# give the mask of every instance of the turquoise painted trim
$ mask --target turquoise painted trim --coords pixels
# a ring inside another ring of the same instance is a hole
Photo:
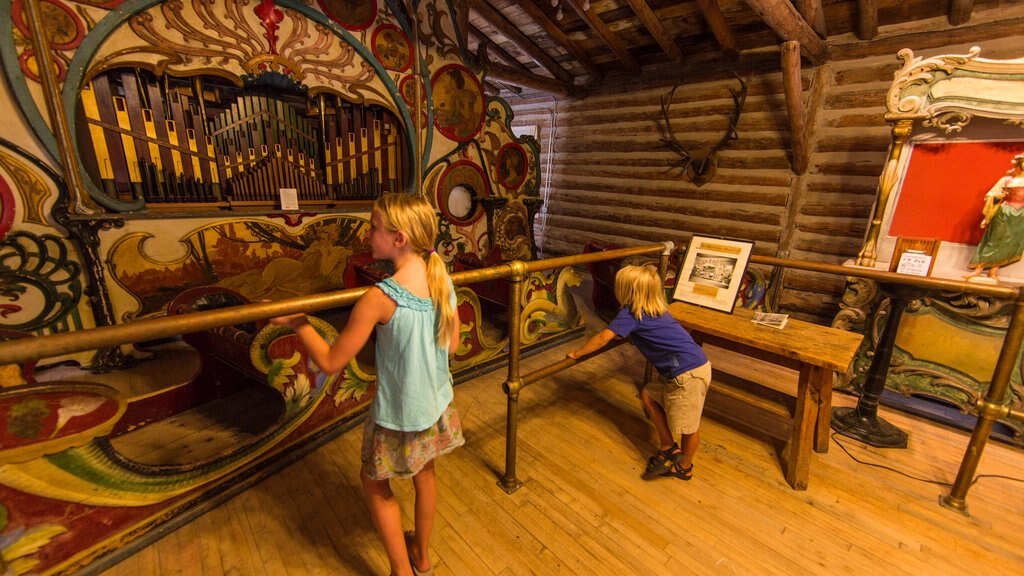
[[[62,102],[68,114],[69,128],[75,134],[77,119],[74,114],[75,107],[82,85],[86,67],[91,62],[102,43],[111,33],[133,16],[163,2],[165,0],[129,0],[112,11],[93,28],[82,42],[68,67],[68,72],[62,92]],[[397,86],[369,49],[358,41],[350,32],[331,20],[324,14],[295,0],[278,0],[278,6],[290,9],[323,26],[352,46],[371,66],[384,85],[407,127],[406,136],[410,149],[414,149],[414,138],[410,113],[399,93]],[[105,207],[119,211],[133,211],[144,208],[144,200],[133,203],[121,202],[108,197],[97,189],[91,180],[85,180],[87,191],[93,199]],[[406,180],[412,179],[411,169],[407,169]],[[84,168],[79,160],[79,168],[84,174]],[[9,4],[10,0],[1,0]]]
[[[0,0],[0,22],[7,22],[9,27],[8,32],[0,40],[0,60],[3,66],[3,75],[9,88],[13,95],[22,114],[40,143],[48,153],[55,164],[60,164],[60,155],[56,140],[38,107],[32,97],[28,89],[26,80],[21,70],[13,40],[12,0]]]
[[[434,132],[433,128],[434,124],[432,89],[431,80],[426,63],[422,57],[420,60],[420,69],[424,87],[427,116],[426,137],[421,157],[421,172],[426,176],[426,171],[423,171],[422,166],[425,166],[429,160],[431,154]]]
[[[432,96],[429,72],[426,62],[420,56],[419,61],[420,75],[423,81],[427,111],[426,137],[421,157],[421,179],[429,172],[423,169],[430,157],[434,132],[433,128],[433,113]],[[412,27],[394,0],[385,0],[391,12],[399,22],[401,28],[411,40],[415,35]],[[410,143],[416,142],[415,127],[414,123],[410,122],[407,125],[407,136]],[[419,56],[418,47],[414,45],[412,50]],[[412,1],[413,8],[418,9],[418,2]],[[407,177],[406,181],[411,183],[416,180]],[[399,97],[398,101],[404,105],[404,101]],[[415,146],[411,145],[409,150],[415,150]]]
[[[393,0],[385,0],[385,2],[391,12],[397,20],[401,29],[402,29],[409,38],[412,38],[412,31],[410,23],[406,19],[403,12],[398,4]]]

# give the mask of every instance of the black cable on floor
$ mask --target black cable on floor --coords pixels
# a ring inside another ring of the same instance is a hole
[[[840,431],[832,431],[831,438],[851,459],[860,464],[883,469],[896,473],[913,480],[948,487],[952,487],[952,483],[930,479],[918,477],[888,466],[881,464],[864,461],[858,458],[851,453],[843,443],[839,441],[837,437]],[[1024,483],[1024,479],[1002,475],[994,474],[983,474],[975,476],[971,483],[971,487],[983,478],[995,478]]]

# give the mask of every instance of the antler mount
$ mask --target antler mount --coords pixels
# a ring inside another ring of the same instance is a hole
[[[734,111],[730,119],[729,126],[725,134],[717,143],[704,145],[694,149],[689,148],[678,140],[673,133],[669,111],[678,83],[673,87],[667,96],[660,97],[662,114],[664,119],[667,136],[659,141],[678,154],[680,158],[670,164],[670,169],[681,168],[684,175],[697,187],[701,187],[715,176],[717,169],[717,152],[730,142],[739,138],[736,129],[747,95],[747,82],[737,75],[740,85],[740,92],[730,91],[734,104]]]

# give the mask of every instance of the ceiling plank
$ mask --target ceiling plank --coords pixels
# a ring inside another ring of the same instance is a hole
[[[640,72],[640,65],[631,55],[622,40],[615,35],[599,17],[594,10],[584,10],[578,0],[561,0],[562,4],[571,6],[588,25],[594,33],[598,35],[625,66],[629,70],[633,72]]]
[[[490,24],[496,28],[518,48],[533,58],[536,62],[560,81],[566,83],[572,83],[572,76],[551,57],[533,42],[502,14],[494,8],[485,0],[470,0],[471,8]]]
[[[649,6],[645,0],[627,0],[636,15],[641,21],[662,49],[670,58],[673,62],[682,62],[683,55],[674,39],[661,23],[657,16]]]
[[[700,9],[707,24],[727,59],[732,60],[737,58],[739,54],[735,39],[720,7],[716,0],[696,0],[696,3]]]
[[[516,5],[531,18],[551,37],[552,41],[574,57],[595,79],[603,78],[604,73],[577,44],[570,40],[566,34],[542,11],[531,0],[523,0]]]
[[[807,171],[809,156],[806,120],[804,109],[801,68],[800,47],[798,42],[792,41],[787,41],[782,44],[781,49],[783,84],[790,129],[790,134],[792,161],[792,171],[799,176]]]
[[[547,77],[520,71],[514,68],[496,63],[491,63],[487,69],[486,78],[526,88],[534,89],[549,93],[566,97],[573,97],[579,95],[579,89],[571,84]]]
[[[795,41],[799,42],[805,56],[815,64],[823,63],[828,57],[828,47],[823,41],[803,19],[789,0],[745,0],[748,6],[758,13],[764,22],[775,31],[777,35],[785,41]]]
[[[870,40],[876,37],[878,33],[878,7],[877,0],[858,0],[858,20],[857,37],[862,40]]]
[[[499,45],[488,38],[484,33],[474,26],[470,25],[469,30],[470,37],[474,39],[477,43],[477,54],[479,61],[492,52],[507,64],[520,70],[526,72],[530,72],[530,69]],[[487,48],[486,54],[482,54],[480,49],[481,45]]]
[[[822,0],[796,0],[797,9],[803,18],[820,37],[827,38],[827,30],[824,12],[822,5]]]
[[[970,20],[974,2],[973,0],[951,0],[949,11],[948,20],[951,25],[956,26],[966,23]]]

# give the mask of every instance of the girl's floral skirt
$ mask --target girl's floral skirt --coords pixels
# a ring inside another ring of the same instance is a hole
[[[407,432],[388,429],[377,425],[368,413],[363,430],[364,437],[361,457],[363,470],[370,479],[382,480],[394,477],[407,478],[414,476],[431,461],[439,456],[447,453],[464,444],[464,440],[460,420],[454,404],[450,404],[433,426],[423,431]]]

